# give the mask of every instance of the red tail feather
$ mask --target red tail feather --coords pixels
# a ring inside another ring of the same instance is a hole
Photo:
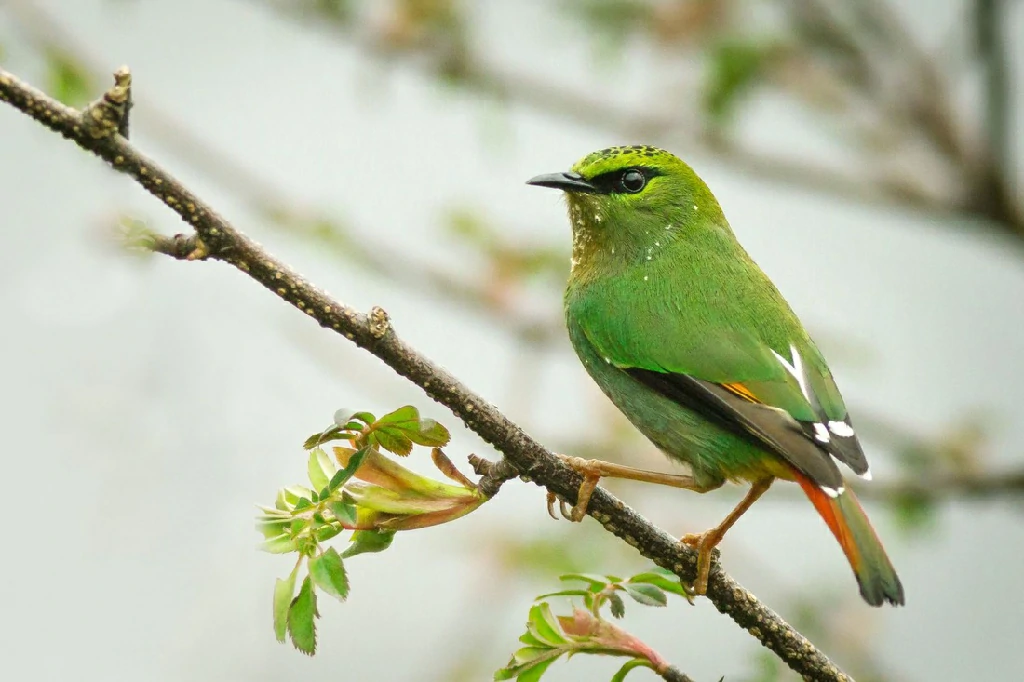
[[[808,478],[797,472],[796,479],[841,546],[858,581],[862,595],[869,604],[877,606],[885,602],[902,605],[905,601],[903,588],[889,559],[866,514],[850,489],[833,498]]]

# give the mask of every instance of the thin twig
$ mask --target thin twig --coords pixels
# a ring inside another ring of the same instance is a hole
[[[327,329],[333,330],[378,357],[402,376],[419,386],[432,399],[450,409],[466,426],[495,447],[526,477],[573,503],[583,479],[481,397],[405,343],[393,330],[387,314],[377,307],[368,317],[337,301],[308,282],[241,233],[170,174],[110,128],[93,126],[81,113],[54,100],[0,68],[0,98],[33,119],[108,162],[113,168],[130,176],[195,229],[194,255],[228,262]],[[726,614],[779,656],[793,670],[813,680],[851,680],[815,646],[721,570],[716,561],[711,572],[707,596],[719,611]],[[590,499],[588,514],[655,563],[676,573],[683,581],[692,582],[696,575],[696,551],[681,544],[599,487]],[[103,112],[98,101],[89,111]],[[115,112],[107,112],[109,119],[119,119]]]

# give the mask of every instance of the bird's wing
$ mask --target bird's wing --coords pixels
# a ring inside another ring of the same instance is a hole
[[[697,334],[674,311],[650,311],[635,307],[617,323],[604,315],[595,317],[580,309],[575,319],[594,348],[607,361],[645,385],[730,430],[746,435],[780,456],[820,486],[834,493],[844,486],[836,461],[846,463],[855,473],[865,475],[869,467],[852,428],[847,411],[823,357],[798,324],[790,329],[792,338],[781,339],[779,334],[762,333],[756,328],[703,324]]]

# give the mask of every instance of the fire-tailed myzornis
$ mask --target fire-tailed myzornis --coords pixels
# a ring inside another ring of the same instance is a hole
[[[852,491],[845,486],[842,468],[867,478],[868,465],[841,396],[823,356],[778,290],[738,243],[714,195],[689,166],[670,153],[647,145],[606,149],[587,155],[568,172],[537,176],[528,183],[565,191],[573,233],[572,268],[564,301],[570,341],[592,378],[633,424],[669,457],[688,464],[692,473],[684,476],[641,472],[616,465],[574,460],[587,478],[574,514],[578,520],[600,475],[622,475],[707,492],[729,480],[752,484],[746,498],[720,525],[704,533],[682,538],[699,549],[697,593],[706,591],[711,552],[728,529],[776,479],[798,482],[839,542],[857,578],[862,596],[870,605],[904,604],[904,590],[879,540]]]

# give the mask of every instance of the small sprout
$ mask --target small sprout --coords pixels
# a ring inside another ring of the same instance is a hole
[[[548,601],[539,601],[531,608],[526,633],[519,638],[525,646],[516,651],[507,665],[495,673],[494,679],[536,682],[556,659],[564,654],[568,657],[578,653],[625,656],[631,659],[619,669],[612,681],[621,682],[632,669],[645,666],[660,674],[668,668],[668,663],[651,648],[618,626],[602,618],[601,609],[607,603],[613,616],[620,619],[624,613],[624,604],[620,593],[624,592],[641,604],[656,606],[667,605],[667,592],[686,595],[675,581],[657,569],[636,575],[626,580],[613,576],[574,573],[561,576],[562,581],[585,583],[585,588],[569,589],[540,596],[538,600],[554,596],[582,597],[586,608],[575,607],[571,616],[554,616]]]

